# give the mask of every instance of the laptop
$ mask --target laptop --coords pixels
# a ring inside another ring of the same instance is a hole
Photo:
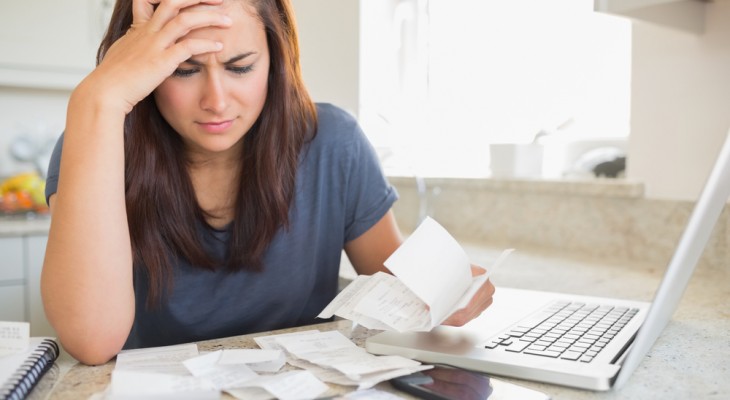
[[[651,303],[601,297],[586,296],[499,287],[495,294],[494,303],[479,317],[461,328],[441,326],[429,332],[383,332],[366,339],[366,349],[375,355],[399,355],[429,363],[442,364],[504,376],[593,390],[608,390],[622,387],[646,355],[669,321],[684,292],[730,194],[730,131],[727,137]]]

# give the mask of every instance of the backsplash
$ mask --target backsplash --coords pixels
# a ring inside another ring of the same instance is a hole
[[[401,199],[393,206],[401,229],[405,232],[412,232],[422,217],[420,209],[441,223],[456,239],[465,243],[498,248],[508,247],[571,256],[596,258],[614,261],[646,262],[665,268],[684,229],[694,206],[694,202],[645,199],[643,184],[616,180],[568,181],[425,178],[420,193],[416,180],[411,177],[389,177],[390,182],[398,189]],[[726,268],[728,264],[728,239],[730,235],[727,210],[722,214],[699,265],[711,268]]]

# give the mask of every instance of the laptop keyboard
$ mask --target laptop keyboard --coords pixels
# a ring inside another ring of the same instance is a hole
[[[618,307],[563,301],[556,301],[540,312],[521,321],[501,335],[487,342],[485,349],[502,349],[506,351],[584,362],[591,362],[598,354],[638,312],[637,308]]]

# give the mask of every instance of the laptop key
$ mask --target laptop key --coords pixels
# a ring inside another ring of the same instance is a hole
[[[542,356],[555,358],[559,357],[561,353],[556,351],[544,350],[532,350],[528,348],[524,352],[525,354],[529,354]]]
[[[582,355],[582,353],[574,351],[565,351],[559,358],[574,361],[579,359]]]
[[[528,347],[531,343],[527,342],[522,342],[516,341],[510,345],[505,348],[506,351],[515,352],[521,352]]]
[[[499,346],[500,342],[498,341],[491,341],[484,344],[485,349],[486,348],[493,349]]]

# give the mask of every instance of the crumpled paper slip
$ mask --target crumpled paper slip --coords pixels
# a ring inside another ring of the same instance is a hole
[[[251,399],[253,393],[259,392],[259,397],[262,389],[281,400],[295,400],[314,399],[318,397],[329,390],[329,387],[318,379],[310,371],[289,371],[273,375],[264,375],[252,380],[246,382],[233,389],[227,389],[226,392],[239,399]]]
[[[378,356],[368,353],[363,349],[357,346],[339,331],[331,331],[321,332],[312,330],[308,331],[258,337],[254,339],[260,347],[267,349],[279,348],[285,350],[287,354],[287,362],[292,365],[309,371],[320,380],[347,386],[356,386],[360,389],[368,389],[381,382],[400,376],[431,368],[432,366],[398,356]]]
[[[311,372],[315,376],[322,381],[344,386],[356,386],[358,390],[370,389],[379,383],[398,377],[433,368],[433,365],[421,365],[414,367],[382,371],[361,375],[360,379],[351,379],[338,370],[320,366],[305,360],[294,358],[288,361],[291,365]]]
[[[127,370],[135,372],[144,372],[186,376],[190,375],[189,371],[184,367],[183,361],[200,355],[197,344],[193,343],[175,345],[123,350],[117,355],[114,370]]]
[[[328,318],[336,315],[371,329],[392,330],[401,332],[416,331],[429,331],[443,322],[448,316],[465,307],[490,276],[514,249],[506,249],[484,274],[472,278],[471,264],[465,252],[458,243],[444,228],[431,218],[426,218],[412,234],[384,263],[393,275],[380,272],[370,276],[359,276],[339,294],[317,317]]]
[[[244,363],[230,364],[225,364],[219,363],[224,350],[219,350],[214,352],[209,353],[189,359],[183,362],[184,366],[194,377],[202,379],[208,382],[218,390],[239,387],[239,385],[257,377],[257,373]]]
[[[206,380],[192,376],[187,376],[146,371],[142,372],[124,369],[120,370],[115,369],[111,375],[111,381],[107,391],[101,395],[103,399],[184,399],[201,399],[220,399],[220,391],[213,386]]]
[[[254,365],[259,366],[263,363],[269,363],[273,360],[276,365],[283,365],[283,351],[279,350],[247,349],[233,349],[231,350],[219,350],[186,360],[184,364],[194,377],[199,378],[207,382],[217,389],[228,393],[235,397],[244,399],[255,398],[269,398],[273,397],[283,400],[312,399],[328,390],[328,386],[307,371],[291,371],[274,374],[258,375],[250,366]]]
[[[223,365],[245,364],[254,371],[259,372],[278,372],[286,362],[285,352],[281,350],[245,349],[227,349],[222,351],[218,364]]]

